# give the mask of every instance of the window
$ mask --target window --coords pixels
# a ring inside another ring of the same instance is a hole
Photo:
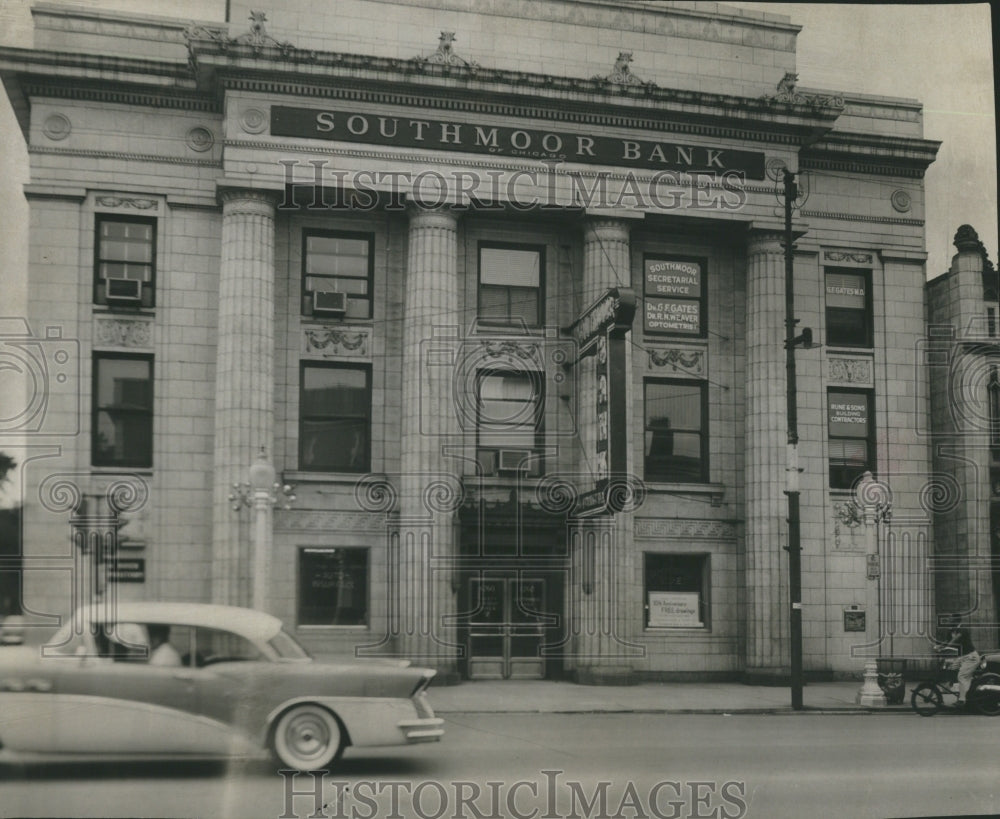
[[[151,356],[99,353],[94,356],[92,431],[92,465],[100,466],[152,467],[153,421],[153,361]]]
[[[873,422],[873,395],[867,391],[831,390],[828,394],[828,418],[830,473],[830,487],[834,489],[850,489],[866,470],[875,472]]]
[[[478,380],[477,421],[477,458],[481,475],[491,475],[522,470],[530,476],[540,475],[542,470],[541,448],[543,441],[543,373],[537,372],[481,371]]]
[[[544,269],[544,249],[512,245],[484,245],[479,246],[479,274],[478,315],[481,321],[492,323],[531,326],[539,326],[543,323],[542,302],[542,288]]]
[[[694,337],[705,337],[707,333],[707,314],[705,292],[707,260],[682,257],[644,257],[644,274],[643,325],[646,334],[667,334]]]
[[[344,318],[365,319],[372,317],[372,296],[374,263],[373,252],[373,239],[369,234],[317,232],[303,234],[303,257],[302,314],[309,316],[338,315],[323,311],[315,312],[314,293],[345,293],[345,307]],[[328,308],[331,302],[325,301]]]
[[[197,627],[195,631],[195,664],[199,667],[221,662],[254,661],[262,658],[262,654],[253,643],[241,635],[220,629]],[[176,627],[171,628],[171,641]]]
[[[370,369],[365,366],[314,364],[303,364],[301,372],[299,451],[300,468],[306,470],[341,472],[369,472],[370,454]]]
[[[644,557],[645,623],[646,628],[707,628],[710,624],[710,563],[708,554],[676,554],[646,553]]]
[[[155,220],[141,218],[98,215],[96,221],[94,292],[94,303],[104,305],[141,307],[152,308],[155,304]]]
[[[826,290],[826,343],[830,345],[868,347],[873,346],[872,319],[872,307],[870,282],[871,277],[869,272],[840,269],[827,269],[825,278]]]
[[[364,548],[340,548],[307,547],[299,549],[298,593],[298,625],[303,626],[353,626],[366,625],[368,620],[368,550]]]
[[[674,482],[708,482],[707,385],[701,382],[685,381],[647,380],[644,385],[645,429],[644,454],[644,475],[647,480]]]
[[[1000,379],[996,366],[991,366],[987,388],[988,412],[990,435],[990,445],[995,454],[1000,446]]]

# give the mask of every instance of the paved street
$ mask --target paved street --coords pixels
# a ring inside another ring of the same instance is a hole
[[[810,715],[468,714],[450,713],[444,742],[430,746],[347,752],[336,774],[323,780],[321,814],[333,817],[536,817],[659,816],[670,817],[800,817],[804,816],[885,817],[999,813],[1000,797],[996,752],[1000,720],[947,713],[928,720],[908,715]],[[287,783],[264,762],[231,766],[196,763],[4,766],[0,805],[2,816],[307,817],[317,813],[310,776]],[[306,794],[285,799],[287,784]]]

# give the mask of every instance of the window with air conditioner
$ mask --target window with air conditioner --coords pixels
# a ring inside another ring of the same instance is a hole
[[[540,372],[483,371],[479,373],[477,404],[477,462],[482,475],[521,475],[536,477],[542,473],[543,418],[543,378]]]
[[[302,315],[319,318],[336,317],[351,319],[370,319],[373,314],[373,238],[370,234],[323,231],[306,231],[303,236]]]
[[[151,218],[97,215],[95,225],[94,303],[114,307],[137,307],[150,308],[155,306],[156,221]]]

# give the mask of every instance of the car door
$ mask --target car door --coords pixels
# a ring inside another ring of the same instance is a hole
[[[177,626],[171,627],[171,640],[182,656],[187,656],[187,664],[173,667],[150,665],[147,624],[117,623],[101,625],[107,633],[120,638],[109,657],[81,657],[61,680],[64,700],[69,696],[73,703],[72,711],[61,717],[57,730],[59,750],[69,753],[146,754],[212,754],[225,752],[228,747],[227,729],[223,726],[199,715],[199,672],[193,665],[193,653],[183,650],[191,641],[191,627]]]

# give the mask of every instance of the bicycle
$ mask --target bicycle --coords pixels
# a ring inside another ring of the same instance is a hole
[[[937,664],[937,672],[935,677],[918,682],[911,695],[911,706],[919,715],[927,717],[933,716],[943,709],[959,710],[956,659],[953,655],[941,659]],[[972,710],[987,716],[1000,716],[1000,674],[987,670],[987,658],[983,656],[975,671],[966,699],[966,705]]]

